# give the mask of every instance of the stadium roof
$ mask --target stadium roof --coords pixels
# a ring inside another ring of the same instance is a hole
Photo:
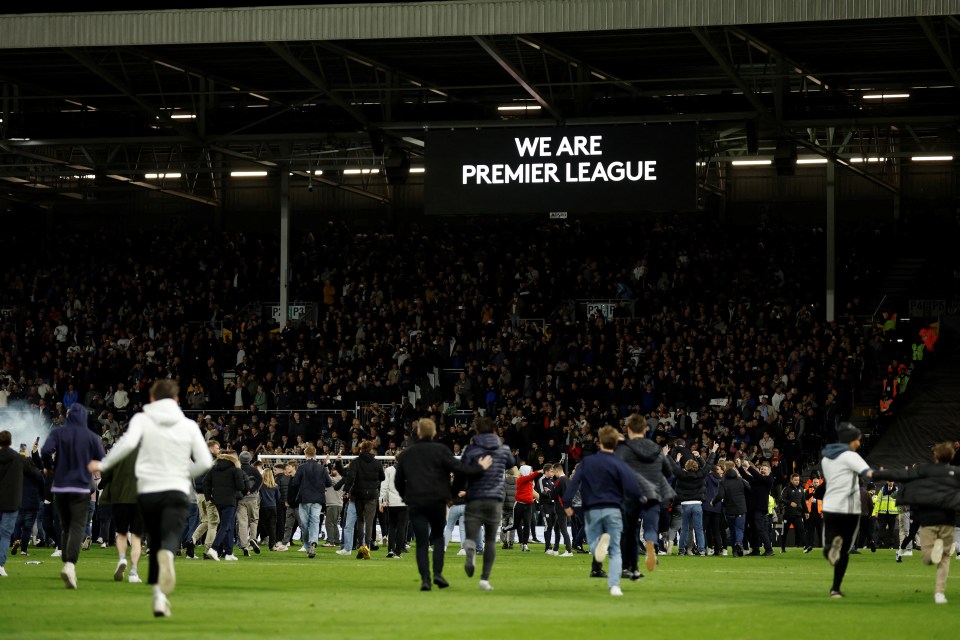
[[[422,160],[424,129],[696,121],[706,188],[711,165],[742,155],[773,152],[782,142],[798,146],[800,153],[833,158],[884,158],[886,163],[918,155],[960,156],[960,74],[954,48],[960,33],[960,0],[876,1],[648,0],[545,0],[537,2],[475,0],[471,1],[198,9],[130,12],[44,13],[0,16],[0,118],[0,196],[41,204],[81,198],[85,184],[108,184],[120,189],[146,189],[216,205],[219,176],[234,171],[290,169],[300,176],[351,166],[381,166],[392,150]],[[374,184],[351,185],[329,171],[313,178],[381,201],[388,196]],[[851,162],[848,168],[895,191],[897,181]]]

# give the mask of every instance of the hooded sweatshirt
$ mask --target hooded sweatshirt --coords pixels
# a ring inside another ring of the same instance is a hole
[[[504,495],[504,488],[503,481],[505,470],[514,466],[515,461],[511,451],[506,445],[501,444],[499,437],[493,433],[482,433],[474,436],[462,455],[462,461],[466,464],[474,464],[483,456],[488,455],[492,456],[492,465],[480,476],[468,481],[466,492],[466,502],[477,500],[502,500]]]
[[[823,451],[823,456],[821,463],[825,484],[825,492],[823,500],[823,511],[827,513],[860,514],[859,477],[871,468],[861,456],[852,450],[848,444],[836,443],[826,446]]]
[[[88,418],[87,408],[75,402],[67,413],[64,425],[53,430],[42,447],[42,457],[45,468],[53,468],[54,472],[51,493],[90,494],[91,488],[92,476],[86,468],[91,460],[101,460],[104,456],[104,450],[101,441],[87,426]],[[52,458],[56,452],[56,463]]]
[[[115,445],[108,456],[102,461],[101,468],[105,472],[139,447],[136,469],[138,493],[142,494],[169,491],[177,491],[190,495],[191,479],[209,469],[214,462],[196,423],[185,416],[174,399],[162,399],[146,404],[143,412],[134,415],[129,424],[127,432]]]
[[[650,439],[643,437],[621,441],[615,450],[616,457],[624,461],[634,472],[648,499],[648,504],[655,502],[666,502],[674,497],[675,493],[667,478],[680,472],[680,466],[663,454],[660,446]]]

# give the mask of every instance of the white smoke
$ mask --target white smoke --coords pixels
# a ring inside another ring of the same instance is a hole
[[[32,450],[33,443],[39,438],[41,447],[54,426],[44,418],[39,409],[24,401],[14,401],[4,408],[0,408],[0,430],[9,430],[12,435],[12,447],[18,451],[24,443],[28,452]]]

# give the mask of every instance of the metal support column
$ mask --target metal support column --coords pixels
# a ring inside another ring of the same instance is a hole
[[[831,159],[826,165],[826,223],[825,227],[826,243],[826,321],[830,322],[835,319],[836,256],[836,163]]]
[[[290,211],[289,201],[290,175],[289,167],[282,167],[280,173],[280,283],[279,310],[280,314],[279,323],[281,331],[285,328],[288,316],[289,271]]]

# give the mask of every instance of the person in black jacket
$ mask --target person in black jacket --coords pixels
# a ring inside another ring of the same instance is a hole
[[[298,503],[302,531],[305,537],[304,543],[307,548],[308,558],[315,558],[318,543],[321,512],[326,500],[325,493],[327,487],[331,486],[332,482],[326,466],[319,464],[316,459],[316,448],[312,445],[307,445],[304,451],[306,461],[299,466],[289,488],[288,496],[294,496],[294,501]]]
[[[790,476],[790,483],[781,493],[780,499],[783,505],[783,510],[781,542],[781,553],[786,553],[787,532],[792,524],[794,530],[795,547],[803,547],[806,539],[804,521],[807,516],[804,491],[800,486],[800,475],[795,473]]]
[[[369,547],[372,543],[374,534],[374,520],[377,510],[380,491],[380,484],[385,478],[383,466],[373,455],[374,443],[368,440],[362,440],[359,446],[359,453],[357,457],[348,467],[345,479],[344,490],[348,493],[356,511],[357,520],[356,531],[363,531],[363,538],[359,546],[358,558],[369,558]]]
[[[433,545],[433,581],[440,589],[450,586],[442,574],[444,562],[443,542],[446,506],[451,494],[451,473],[463,473],[469,479],[478,477],[493,464],[491,455],[481,455],[476,464],[466,465],[454,458],[450,449],[439,443],[431,442],[436,434],[436,425],[431,419],[421,419],[416,424],[417,441],[406,449],[398,459],[395,483],[397,490],[408,507],[409,517],[415,533],[417,566],[422,580],[420,591],[432,590],[430,569],[428,561],[429,545]]]
[[[36,469],[28,458],[17,454],[11,447],[12,443],[12,435],[8,430],[0,431],[0,577],[6,577],[5,565],[11,537],[18,518],[18,513],[21,508],[25,480],[32,481],[36,473]],[[27,531],[26,538],[31,534]]]
[[[748,486],[738,471],[740,460],[739,458],[735,461],[726,461],[724,475],[712,504],[716,505],[722,503],[724,515],[731,533],[731,539],[734,557],[743,557],[743,538],[745,515],[747,511],[747,503],[746,494]]]
[[[770,537],[770,532],[767,517],[770,495],[773,485],[773,480],[769,462],[765,461],[761,463],[759,469],[753,464],[745,459],[741,468],[745,471],[747,480],[750,486],[748,505],[749,521],[751,525],[751,556],[774,556]],[[764,550],[761,555],[760,548],[761,544]]]
[[[645,418],[637,413],[626,418],[626,439],[617,446],[614,454],[634,471],[648,501],[642,507],[634,501],[628,501],[624,506],[623,528],[621,541],[623,569],[631,572],[631,579],[636,580],[642,577],[638,568],[637,522],[642,520],[643,534],[646,550],[646,568],[652,572],[657,563],[656,546],[658,541],[661,504],[667,504],[676,493],[667,479],[680,471],[678,465],[668,457],[658,444],[646,437],[649,427]],[[600,568],[595,563],[592,575],[598,575]]]
[[[37,520],[42,505],[44,482],[42,472],[38,469],[42,468],[42,463],[39,453],[39,443],[33,445],[32,458],[24,458],[24,475],[21,504],[12,536],[13,546],[11,553],[15,555],[19,549],[21,556],[27,556],[34,524]]]
[[[222,555],[224,560],[233,561],[237,560],[233,553],[236,526],[236,506],[245,489],[245,474],[241,471],[239,460],[233,451],[220,454],[212,469],[207,474],[204,481],[204,496],[217,507],[220,518],[220,524],[213,545],[207,549],[205,556],[210,559],[218,561]]]
[[[719,444],[715,442],[706,463],[701,459],[700,452],[696,449],[678,474],[676,482],[676,500],[680,503],[681,513],[681,526],[679,534],[679,555],[685,555],[689,549],[687,542],[692,526],[696,545],[696,551],[690,550],[690,554],[706,555],[705,546],[705,538],[703,526],[703,502],[706,498],[706,477],[707,469],[713,466]],[[677,453],[677,462],[679,462],[683,454]]]

